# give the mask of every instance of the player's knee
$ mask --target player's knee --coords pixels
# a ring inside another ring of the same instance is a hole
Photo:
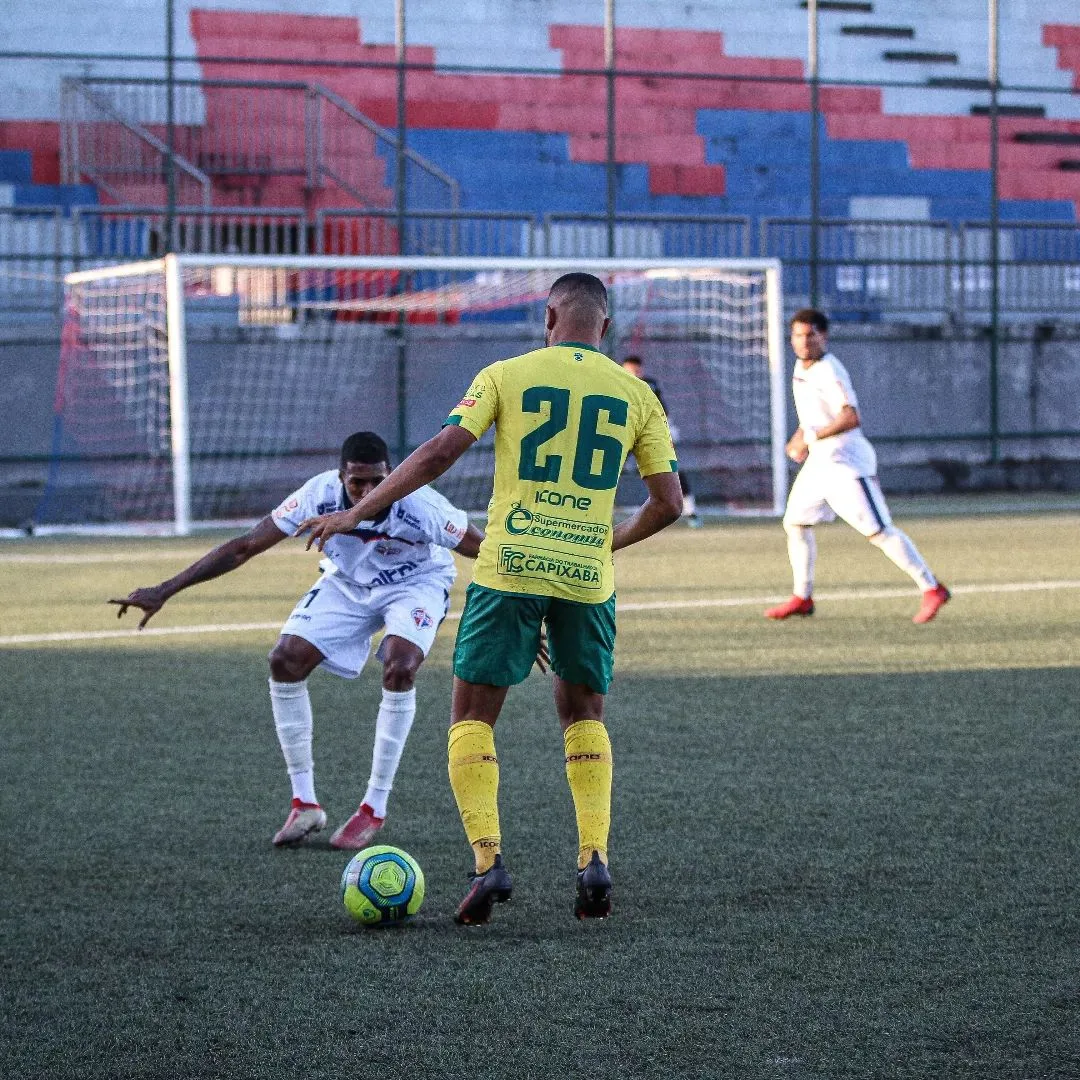
[[[897,531],[893,526],[888,526],[867,537],[870,543],[876,546],[881,546],[889,537],[896,535]]]
[[[804,536],[812,527],[789,521],[785,519],[783,522],[783,528],[788,536],[798,538]]]
[[[405,657],[389,657],[384,664],[382,684],[384,689],[394,692],[404,692],[413,688],[416,674],[423,658]]]
[[[273,648],[268,657],[271,676],[277,682],[294,682],[303,680],[308,674],[306,666],[301,658],[297,656],[286,646],[279,643]]]

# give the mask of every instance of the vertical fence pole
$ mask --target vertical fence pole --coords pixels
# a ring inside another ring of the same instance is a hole
[[[989,119],[991,188],[990,219],[990,267],[991,271],[990,296],[989,411],[990,462],[995,465],[1000,459],[999,371],[1000,292],[999,287],[1000,261],[999,143],[999,41],[998,0],[988,0],[990,111]]]
[[[406,90],[406,0],[396,0],[396,35],[397,83],[396,218],[398,234],[397,248],[400,255],[406,254],[406,218],[407,210],[406,161],[405,150],[407,133]],[[408,454],[406,401],[407,383],[407,365],[406,324],[404,312],[399,312],[397,320],[396,376],[397,396],[397,461],[401,461]],[[395,285],[395,292],[404,292],[408,286],[406,273],[401,272]]]
[[[616,138],[615,11],[615,0],[605,0],[604,47],[604,59],[606,78],[606,255],[610,258],[615,257],[615,226],[617,193]]]
[[[819,25],[817,0],[808,0],[808,71],[810,82],[810,151],[809,169],[810,201],[809,302],[811,307],[818,307],[818,283],[820,250],[819,236],[820,224],[820,157],[819,134],[820,107],[819,94],[819,56],[818,35]]]
[[[166,254],[172,253],[175,249],[175,219],[177,200],[175,158],[175,75],[174,0],[166,0],[166,116],[167,138],[166,173],[167,197],[166,226]]]

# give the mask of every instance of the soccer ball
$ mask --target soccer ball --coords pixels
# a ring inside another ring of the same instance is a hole
[[[347,911],[357,920],[367,925],[402,921],[418,912],[425,894],[425,882],[423,872],[414,858],[401,849],[386,845],[376,845],[358,852],[345,867],[341,880],[342,900]]]

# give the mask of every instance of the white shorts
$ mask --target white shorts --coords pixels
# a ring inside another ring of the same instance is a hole
[[[280,633],[304,638],[325,656],[320,666],[344,678],[356,678],[362,671],[370,652],[371,639],[380,630],[413,643],[427,656],[434,642],[438,628],[449,609],[449,590],[439,581],[423,581],[402,585],[382,586],[372,589],[338,583],[334,575],[324,575],[300,599]],[[376,657],[383,659],[381,643]]]
[[[797,475],[790,491],[783,520],[785,525],[811,526],[816,524],[830,522],[839,517],[867,538],[891,526],[891,517],[876,476],[860,477],[846,468],[826,467],[802,468]]]

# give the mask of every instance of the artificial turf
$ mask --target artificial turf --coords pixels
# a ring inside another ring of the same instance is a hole
[[[774,523],[673,530],[621,558],[618,672],[608,711],[616,761],[612,847],[616,911],[603,923],[573,919],[574,823],[547,680],[536,673],[512,693],[498,728],[504,846],[516,893],[485,928],[459,928],[450,919],[471,862],[446,777],[450,625],[419,677],[419,713],[393,793],[385,840],[406,847],[424,867],[429,894],[411,924],[371,931],[350,922],[339,902],[338,879],[347,857],[318,840],[292,851],[268,844],[287,808],[288,789],[270,718],[264,678],[273,630],[5,645],[0,655],[3,692],[0,1064],[8,1077],[514,1077],[1063,1078],[1080,1076],[1080,946],[1077,707],[1080,690],[1080,588],[1075,586],[1076,514],[905,521],[956,597],[932,625],[914,628],[906,579],[846,528],[822,533],[819,614],[796,623],[767,624],[756,598],[788,590],[782,535]],[[168,575],[209,544],[195,541],[21,542],[0,550],[0,636],[121,628],[102,601]],[[312,679],[319,793],[335,825],[353,810],[366,782],[379,682],[372,669],[353,684],[318,674]],[[150,626],[279,622],[313,577],[311,560],[280,549],[236,573],[175,598]],[[994,587],[1057,583],[1039,591],[988,591]]]

